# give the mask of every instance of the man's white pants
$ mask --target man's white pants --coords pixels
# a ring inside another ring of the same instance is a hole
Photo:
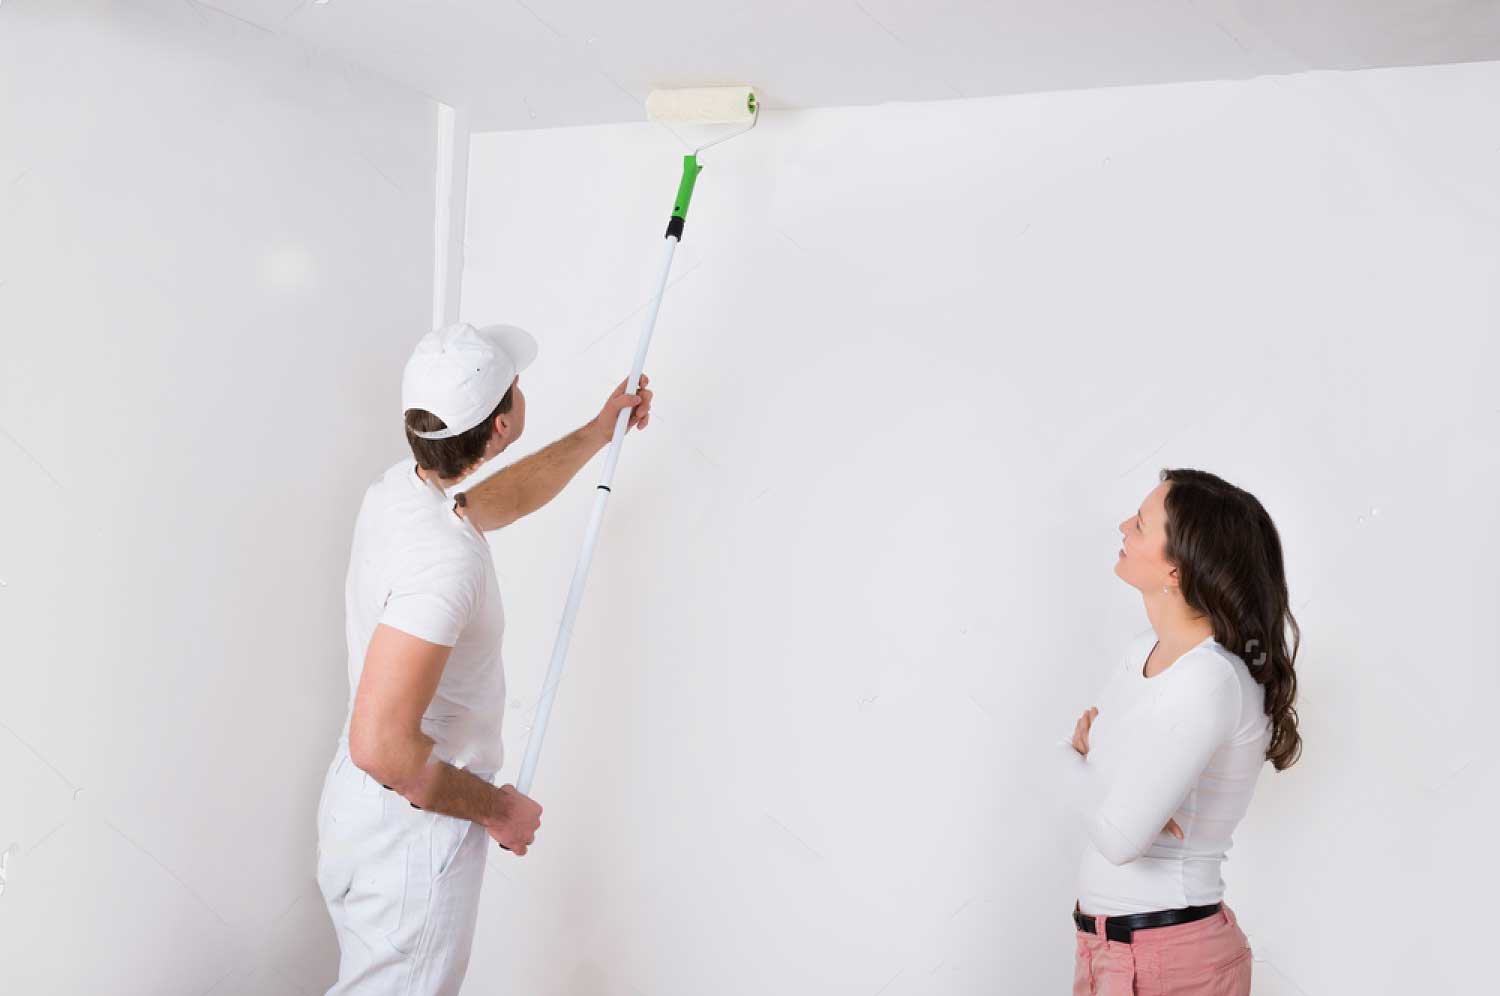
[[[451,996],[458,993],[468,965],[490,837],[480,824],[417,809],[353,765],[343,742],[327,772],[318,815],[319,838],[317,880],[335,928],[341,953],[339,977],[326,996]]]

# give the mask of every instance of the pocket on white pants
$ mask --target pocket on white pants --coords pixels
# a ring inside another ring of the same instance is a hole
[[[467,834],[470,822],[452,817],[412,810],[406,801],[393,793],[394,801],[387,800],[387,815],[399,821],[417,823],[406,832],[400,868],[395,869],[399,912],[387,936],[392,946],[404,954],[413,954],[420,945],[428,919],[435,883],[453,862]],[[408,812],[400,813],[398,808],[405,808]]]

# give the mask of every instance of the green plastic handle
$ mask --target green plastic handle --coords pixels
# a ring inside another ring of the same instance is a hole
[[[695,153],[684,156],[683,171],[671,217],[685,219],[690,203],[698,173],[702,171],[702,166],[698,164]]]

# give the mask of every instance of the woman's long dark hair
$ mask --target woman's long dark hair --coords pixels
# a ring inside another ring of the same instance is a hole
[[[1181,594],[1189,606],[1209,616],[1217,643],[1240,656],[1265,692],[1265,711],[1272,724],[1267,757],[1278,772],[1297,762],[1303,747],[1295,704],[1297,685],[1294,664],[1300,641],[1300,629],[1290,609],[1280,538],[1270,517],[1256,497],[1210,473],[1192,469],[1164,469],[1160,479],[1172,483],[1166,494],[1166,558],[1177,567]],[[1288,648],[1287,629],[1293,637]]]

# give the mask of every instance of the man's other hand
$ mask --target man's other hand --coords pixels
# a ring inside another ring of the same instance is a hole
[[[541,821],[542,807],[532,799],[522,794],[512,785],[507,784],[499,788],[501,799],[498,814],[484,823],[487,832],[501,846],[519,856],[524,855],[534,840]]]

